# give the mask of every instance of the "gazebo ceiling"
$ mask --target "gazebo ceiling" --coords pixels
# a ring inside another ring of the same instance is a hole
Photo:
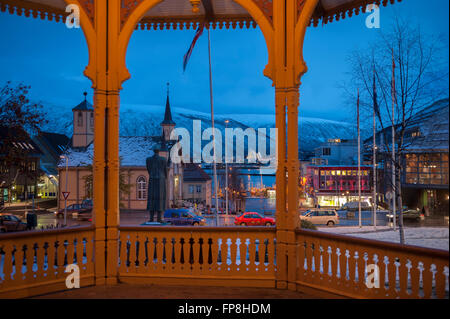
[[[137,28],[145,29],[182,28],[188,28],[206,19],[212,22],[213,27],[219,26],[219,28],[232,26],[233,28],[237,26],[256,27],[256,23],[245,9],[232,0],[200,0],[198,12],[193,13],[191,1],[187,0],[165,0],[149,10],[141,20]],[[364,12],[367,4],[374,3],[385,6],[389,3],[393,4],[397,0],[320,0],[310,22],[316,27],[321,19],[323,24]],[[0,7],[1,11],[7,10],[12,14],[38,17],[49,20],[64,21],[66,4],[64,0],[0,0]],[[134,1],[122,0],[121,16],[123,23],[126,18],[142,0]],[[261,9],[270,22],[272,18],[272,0],[253,0]],[[94,11],[93,0],[80,0],[93,22]],[[305,0],[297,0],[299,8]]]

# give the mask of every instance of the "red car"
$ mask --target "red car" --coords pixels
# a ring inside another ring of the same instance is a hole
[[[253,212],[247,212],[235,218],[235,225],[248,226],[273,226],[277,223],[275,223],[275,219],[270,217],[262,217],[259,213]]]

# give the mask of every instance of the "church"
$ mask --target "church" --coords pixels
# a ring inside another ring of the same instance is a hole
[[[147,197],[149,177],[146,166],[146,159],[152,156],[155,148],[160,150],[159,155],[168,158],[170,150],[176,141],[170,140],[170,135],[175,126],[172,116],[169,98],[169,91],[167,97],[164,118],[161,124],[161,136],[120,136],[119,141],[120,173],[120,209],[145,210],[147,206]],[[73,129],[72,146],[64,152],[58,164],[59,184],[58,208],[64,208],[64,199],[63,192],[68,192],[67,205],[74,204],[81,204],[83,200],[92,198],[92,174],[94,123],[94,110],[92,105],[87,101],[85,92],[85,99],[73,109]],[[183,163],[176,164],[170,161],[166,190],[167,207],[179,207],[183,205]]]

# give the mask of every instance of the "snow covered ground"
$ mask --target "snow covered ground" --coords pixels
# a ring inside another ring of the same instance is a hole
[[[449,250],[449,227],[405,227],[405,238],[406,244],[444,250]],[[374,226],[364,226],[361,228],[352,226],[350,227],[317,227],[320,231],[353,236],[358,237],[383,241],[399,243],[399,231],[394,231],[388,226],[378,226],[375,231]]]

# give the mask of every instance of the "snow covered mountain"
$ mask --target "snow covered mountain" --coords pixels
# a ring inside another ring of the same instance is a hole
[[[356,131],[355,124],[317,118],[302,117],[300,110],[299,119],[299,149],[300,153],[305,155],[311,152],[324,141],[331,138],[339,138],[343,139],[354,138]],[[152,136],[161,134],[160,123],[163,119],[164,113],[164,106],[156,105],[138,105],[122,104],[120,114],[120,136]],[[275,114],[215,114],[215,125],[224,135],[225,125],[225,120],[229,120],[228,127],[245,129],[250,127],[255,129],[262,128],[266,128],[269,135],[269,128],[275,127]],[[48,105],[47,117],[49,122],[45,129],[52,132],[63,133],[70,137],[72,134],[72,121],[73,115],[70,107],[59,107]],[[200,112],[190,109],[172,107],[172,115],[177,127],[185,127],[192,134],[193,120],[201,120],[202,130],[211,126],[211,119],[209,113]]]

